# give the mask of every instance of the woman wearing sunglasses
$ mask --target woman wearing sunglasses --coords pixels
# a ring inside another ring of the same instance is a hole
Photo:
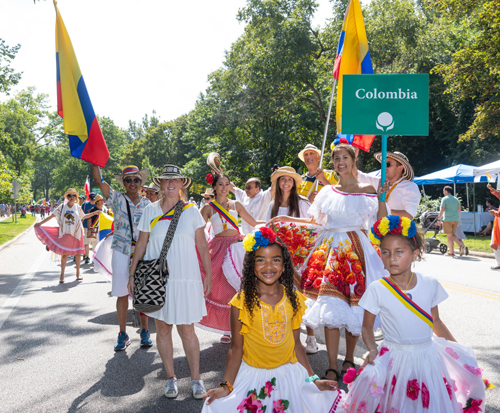
[[[35,232],[38,238],[49,250],[61,255],[61,271],[59,283],[63,283],[66,264],[68,255],[75,255],[76,275],[77,280],[82,280],[80,273],[80,268],[81,256],[84,252],[84,245],[82,227],[82,220],[87,219],[100,213],[100,211],[96,211],[85,215],[77,201],[79,193],[73,188],[69,188],[63,196],[67,199],[67,203],[63,203],[58,207],[45,219],[35,224]],[[58,227],[54,226],[41,226],[53,218],[57,218]]]

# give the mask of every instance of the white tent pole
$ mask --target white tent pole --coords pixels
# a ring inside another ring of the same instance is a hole
[[[424,194],[424,196],[426,196],[425,189],[424,185],[422,185],[422,190]]]
[[[469,194],[468,183],[466,183],[466,190],[467,202],[467,206],[468,210],[470,210],[469,199]]]
[[[456,182],[454,182],[454,195],[456,198]]]

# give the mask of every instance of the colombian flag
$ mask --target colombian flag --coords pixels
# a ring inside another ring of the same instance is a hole
[[[339,41],[333,72],[334,78],[338,80],[336,112],[337,132],[341,132],[342,110],[342,100],[343,74],[373,74],[373,70],[369,51],[367,38],[360,4],[359,0],[350,0],[346,12]],[[352,145],[364,150],[368,151],[376,135],[354,135],[353,141]]]
[[[56,0],[54,4],[56,12],[56,53],[58,114],[64,119],[64,133],[68,135],[71,155],[99,166],[104,167],[109,157],[109,152],[92,106],[87,90],[70,38],[58,9]]]
[[[98,240],[100,241],[105,238],[108,234],[114,230],[114,219],[110,216],[104,213],[100,213],[102,214],[99,214],[98,225]]]

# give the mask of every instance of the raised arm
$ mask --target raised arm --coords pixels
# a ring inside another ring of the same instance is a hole
[[[104,181],[101,182],[101,178],[99,170],[99,167],[96,165],[92,165],[92,173],[94,181],[101,191],[103,195],[106,199],[109,198],[109,193],[110,187],[108,183]]]
[[[236,201],[235,204],[235,208],[238,213],[241,217],[244,220],[250,225],[253,227],[260,224],[265,224],[265,221],[258,221],[253,218],[246,210],[241,203],[240,203]]]

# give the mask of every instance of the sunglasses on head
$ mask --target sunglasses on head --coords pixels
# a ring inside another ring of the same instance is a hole
[[[76,198],[77,196],[73,194],[69,194],[68,193],[67,198]]]
[[[137,184],[142,182],[141,179],[137,178],[131,179],[133,178],[128,178],[124,179],[124,182],[128,183],[126,184],[131,184],[133,181],[136,185]]]

